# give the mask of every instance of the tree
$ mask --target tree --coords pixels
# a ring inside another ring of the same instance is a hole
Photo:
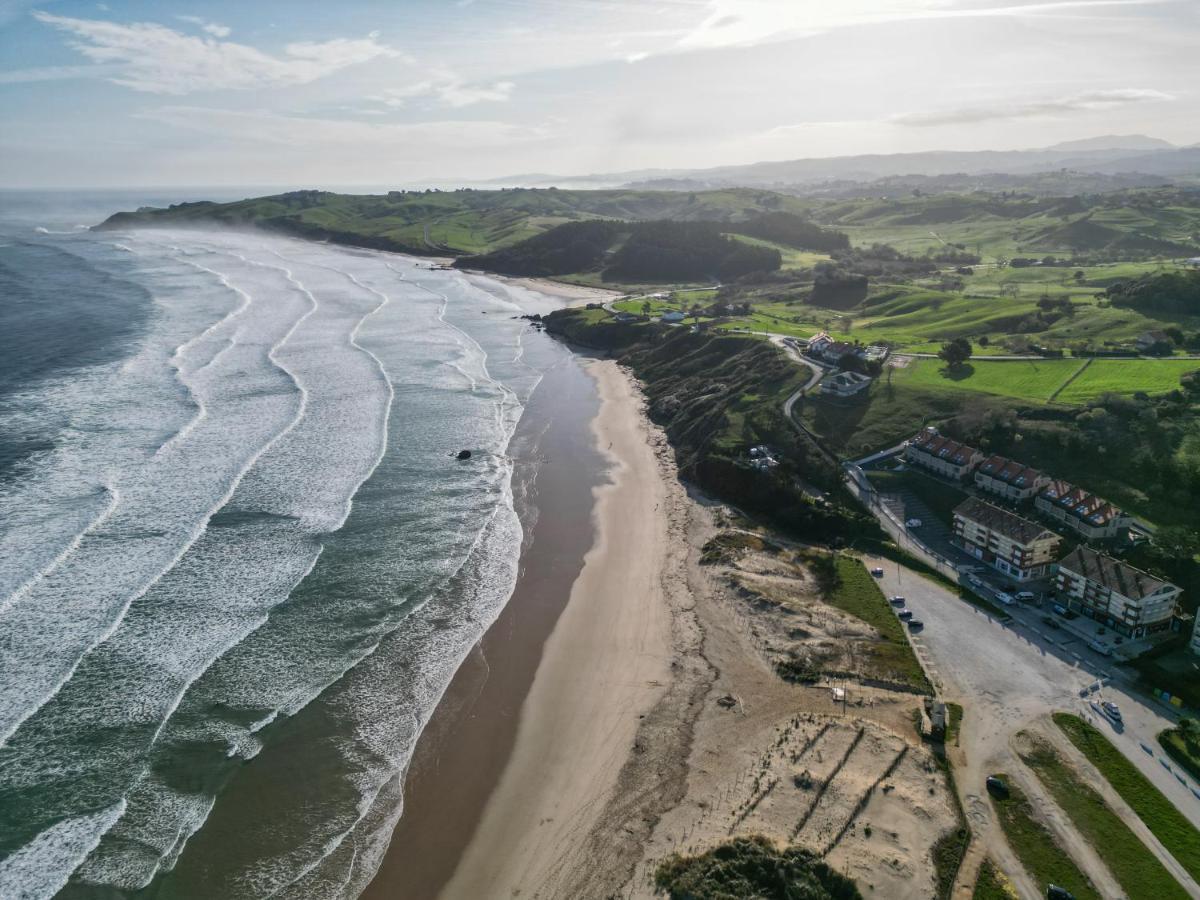
[[[649,300],[644,300],[641,306],[642,311],[643,315],[648,316],[651,314],[652,306]]]
[[[938,357],[947,363],[950,369],[956,369],[963,365],[972,355],[973,349],[969,341],[965,338],[960,337],[944,344],[938,353]]]

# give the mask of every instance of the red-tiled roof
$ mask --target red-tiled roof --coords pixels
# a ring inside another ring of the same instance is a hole
[[[1124,512],[1107,501],[1083,489],[1061,480],[1050,481],[1042,490],[1040,496],[1055,504],[1077,518],[1097,527],[1103,527],[1113,520],[1122,516]]]
[[[1043,477],[1042,473],[1023,464],[998,455],[994,455],[982,462],[977,471],[1011,485],[1022,488],[1032,485],[1039,479]]]
[[[910,445],[922,452],[940,459],[947,460],[956,465],[965,465],[978,451],[974,448],[952,440],[935,432],[923,431],[909,441]]]

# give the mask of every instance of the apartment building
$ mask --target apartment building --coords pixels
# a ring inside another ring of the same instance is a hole
[[[1059,562],[1057,580],[1061,602],[1108,627],[1134,638],[1169,628],[1182,589],[1117,560],[1082,545]]]
[[[998,455],[993,455],[982,461],[974,472],[974,481],[978,488],[1013,502],[1019,502],[1029,500],[1051,480],[1048,475],[1017,462]]]
[[[953,512],[953,540],[971,555],[1018,582],[1039,578],[1050,574],[1061,540],[1060,536],[1037,523],[973,496],[959,505]]]
[[[924,468],[951,479],[961,481],[984,459],[984,455],[977,449],[960,443],[939,434],[935,428],[927,427],[907,442],[904,453],[907,462]]]
[[[1064,481],[1052,479],[1039,490],[1034,502],[1035,508],[1039,511],[1074,531],[1087,540],[1104,540],[1113,538],[1132,523],[1132,517],[1102,498]]]

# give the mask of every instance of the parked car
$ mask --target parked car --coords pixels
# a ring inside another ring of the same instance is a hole
[[[1007,785],[999,776],[988,776],[985,782],[988,792],[1000,798],[1006,798],[1009,794],[1009,790]]]
[[[1015,598],[1018,602],[1027,603],[1032,603],[1036,598],[1035,594],[1029,591],[1021,591],[1016,594]]]
[[[905,608],[897,611],[898,617],[902,620],[911,620],[913,616],[913,612]]]
[[[1116,722],[1122,722],[1122,717],[1118,705],[1111,701],[1103,701],[1101,705],[1105,714],[1111,719]]]
[[[922,520],[918,518],[909,518],[905,524],[907,528],[918,528],[922,526]]]
[[[908,626],[911,631],[916,631],[921,629],[924,627],[924,623],[920,620],[913,618],[908,620]]]
[[[983,585],[983,581],[976,575],[972,573],[967,576],[967,580],[969,584],[975,587],[980,587]]]
[[[1055,613],[1061,616],[1066,616],[1068,611],[1066,608],[1059,604],[1054,604],[1052,608]]]
[[[1005,605],[1013,605],[1015,601],[1012,595],[1002,591],[998,591],[995,596],[997,600]]]
[[[1043,624],[1052,629],[1058,629],[1062,627],[1059,622],[1050,616],[1046,615],[1041,618]]]
[[[889,601],[892,606],[903,607],[906,603],[906,599],[902,596],[892,596]]]
[[[1049,884],[1046,893],[1047,900],[1075,900],[1074,895],[1064,888],[1054,884]]]
[[[884,570],[880,567],[876,567],[871,569],[871,575],[877,578],[882,578],[884,574]]]

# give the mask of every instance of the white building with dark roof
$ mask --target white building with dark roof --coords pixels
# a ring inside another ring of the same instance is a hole
[[[1050,481],[1049,476],[1039,471],[1001,456],[993,455],[980,463],[974,474],[974,480],[977,487],[1011,501],[1018,502],[1030,499],[1039,490]]]
[[[1105,540],[1113,538],[1132,524],[1132,517],[1102,498],[1062,480],[1055,479],[1047,482],[1040,490],[1035,500],[1035,509],[1071,529],[1087,540]]]
[[[1072,609],[1128,636],[1136,638],[1169,628],[1182,589],[1120,561],[1081,545],[1058,563],[1057,583],[1061,599]]]
[[[941,435],[935,428],[928,427],[906,443],[904,454],[906,461],[952,479],[961,481],[984,459],[984,455],[978,450]]]
[[[820,382],[819,389],[821,394],[841,398],[846,398],[854,396],[867,389],[873,381],[870,377],[856,372],[848,371],[843,371],[826,377]]]
[[[953,540],[972,556],[1019,582],[1040,578],[1050,573],[1061,541],[1060,536],[1038,523],[996,506],[976,497],[969,497],[953,511]]]

